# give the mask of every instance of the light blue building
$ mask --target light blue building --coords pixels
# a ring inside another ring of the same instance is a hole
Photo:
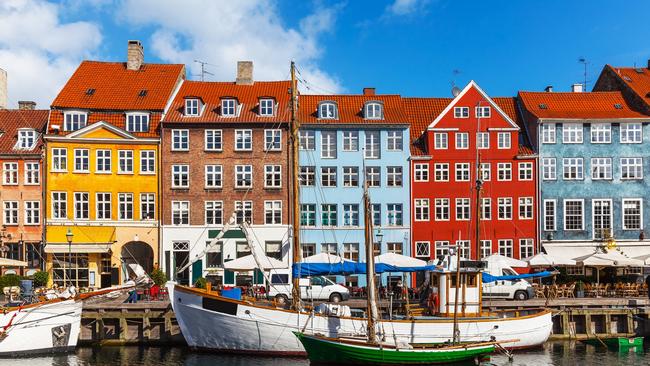
[[[364,179],[368,180],[370,197],[373,207],[375,254],[393,252],[410,256],[410,222],[409,125],[401,109],[401,97],[394,95],[374,95],[374,91],[366,89],[364,95],[332,96],[304,95],[300,97],[301,120],[299,157],[300,161],[301,244],[304,257],[323,252],[339,255],[350,260],[365,262],[363,191]],[[366,286],[365,275],[336,278],[338,283],[345,283],[349,286]],[[394,283],[402,278],[402,274],[383,274],[382,284]]]

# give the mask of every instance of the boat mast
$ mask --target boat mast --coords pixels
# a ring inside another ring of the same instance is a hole
[[[477,261],[481,261],[482,257],[481,249],[480,236],[480,224],[481,216],[480,218],[481,208],[481,199],[482,177],[482,172],[480,166],[480,156],[478,146],[478,137],[480,132],[481,120],[481,114],[478,114],[477,118],[478,122],[476,137],[476,148],[475,146],[476,154],[476,212],[475,239],[477,247],[477,256],[476,254]],[[479,101],[477,105],[480,110],[481,101]]]
[[[292,225],[293,253],[293,264],[301,262],[301,249],[299,237],[300,231],[299,187],[299,130],[300,124],[297,115],[298,102],[297,99],[297,85],[295,71],[295,62],[291,61],[290,71],[291,73],[291,120],[290,124],[291,140],[292,186],[292,207],[293,213],[292,217],[293,221]],[[292,308],[300,312],[301,307],[300,284],[300,277],[294,277],[292,289]]]
[[[460,230],[459,233],[459,237],[456,246],[456,277],[454,286],[455,288],[454,313],[453,320],[453,346],[460,342],[460,333],[458,327],[458,323],[457,319],[458,315],[458,302],[460,283],[460,247],[461,243]]]
[[[368,292],[367,301],[368,314],[367,321],[367,326],[368,342],[372,344],[377,344],[376,325],[378,318],[377,296],[375,284],[374,247],[372,232],[371,207],[367,184],[367,180],[364,178],[364,194],[363,198],[364,204],[364,218],[365,240],[366,263],[367,285]]]

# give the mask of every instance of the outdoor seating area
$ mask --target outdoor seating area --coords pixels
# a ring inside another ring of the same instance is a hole
[[[590,297],[628,298],[633,297],[648,297],[648,288],[647,284],[633,283],[626,283],[618,282],[613,284],[607,283],[594,284],[586,283],[582,284],[582,289],[577,286],[577,282],[563,284],[557,284],[545,285],[536,283],[532,284],[534,289],[536,298],[552,299],[563,298]]]

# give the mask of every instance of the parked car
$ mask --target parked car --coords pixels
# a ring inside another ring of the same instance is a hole
[[[335,283],[329,279],[323,276],[317,276],[309,278],[300,279],[301,299],[306,300],[312,300],[327,301],[337,303],[341,301],[348,300],[350,296],[349,290],[345,287]],[[286,303],[292,296],[292,285],[288,275],[272,275],[268,293],[269,297],[274,298],[280,303]]]
[[[517,280],[499,280],[488,283],[483,283],[482,288],[482,297],[492,299],[500,298],[516,300],[525,300],[534,297],[534,290],[529,282],[524,279]],[[518,275],[511,267],[505,265],[494,263],[489,263],[486,272],[494,276],[499,276]]]

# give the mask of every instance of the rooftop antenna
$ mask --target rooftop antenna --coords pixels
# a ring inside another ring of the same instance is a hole
[[[200,64],[201,66],[201,72],[200,77],[201,75],[201,81],[205,81],[205,74],[214,76],[214,74],[210,72],[205,70],[205,67],[206,65],[215,66],[207,62],[199,60],[194,60],[194,62]]]
[[[587,71],[588,63],[589,63],[585,57],[579,57],[578,62],[584,65],[584,78],[583,89],[586,93],[587,91]]]
[[[452,90],[451,90],[453,97],[454,97],[458,96],[461,92],[462,91],[459,87],[455,85],[455,78],[462,72],[458,69],[455,69],[451,71],[454,76],[454,81],[453,79],[451,83],[452,85]]]

